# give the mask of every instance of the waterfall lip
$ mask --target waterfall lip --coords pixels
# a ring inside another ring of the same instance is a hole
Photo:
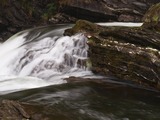
[[[95,23],[102,26],[117,26],[130,27],[138,27],[142,26],[143,23],[140,22],[140,23],[126,22],[108,22],[104,23]]]
[[[24,36],[25,37],[28,33],[27,30],[25,34],[24,32],[25,31],[18,33],[14,35],[14,36],[10,38],[2,44],[1,43],[0,49],[1,53],[0,51],[0,57],[2,57],[7,54],[9,54],[7,53],[13,50],[16,49],[22,45],[25,40]]]

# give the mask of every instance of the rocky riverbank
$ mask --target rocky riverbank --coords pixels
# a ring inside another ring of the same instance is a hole
[[[75,0],[60,0],[56,1],[48,0],[41,0],[37,1],[31,0],[25,1],[3,0],[0,4],[0,41],[4,41],[15,33],[28,28],[33,28],[31,27],[37,26],[48,25],[58,23],[73,23],[77,20],[79,19],[83,19],[96,22],[120,21],[124,21],[137,22],[142,21],[142,18],[149,7],[154,4],[159,2],[159,0],[120,0],[122,1],[114,0],[102,0],[98,1],[96,0],[89,0],[83,1],[79,0],[73,1]]]
[[[154,4],[159,2],[159,0],[97,0],[84,0],[86,1],[78,0],[59,0],[60,7],[60,11],[71,16],[73,16],[76,18],[83,19],[96,22],[102,22],[113,21],[117,21],[134,22],[141,21],[143,16],[150,6]]]

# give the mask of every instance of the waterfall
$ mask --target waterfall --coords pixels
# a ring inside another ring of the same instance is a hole
[[[88,46],[86,42],[87,38],[82,34],[78,34],[71,36],[62,36],[63,31],[66,27],[54,29],[44,27],[35,29],[23,31],[15,35],[8,40],[0,46],[0,63],[1,61],[0,68],[0,94],[2,94],[20,90],[39,87],[56,84],[61,84],[67,82],[63,79],[72,76],[82,77],[93,74],[87,69],[86,62],[88,58],[87,55]]]
[[[87,68],[86,63],[88,59],[87,55],[88,47],[86,43],[87,39],[83,34],[78,34],[71,36],[63,36],[64,30],[71,27],[73,25],[53,25],[55,26],[41,27],[35,28],[28,30],[26,30],[16,34],[0,45],[0,94],[4,94],[16,91],[27,89],[40,87],[58,84],[67,83],[64,79],[71,76],[80,77],[98,77],[93,75],[91,71]],[[141,26],[142,23],[98,23],[105,26]]]

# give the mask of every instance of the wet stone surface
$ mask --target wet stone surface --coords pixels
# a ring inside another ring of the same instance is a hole
[[[88,40],[89,50],[89,57],[92,63],[92,68],[91,68],[94,73],[109,76],[107,75],[112,75],[121,79],[129,81],[133,81],[138,84],[144,86],[153,87],[159,90],[160,72],[160,34],[158,31],[152,30],[142,27],[131,27],[133,28],[125,27],[103,27],[92,23],[87,21],[79,20],[81,21],[77,21],[76,25],[71,29],[66,30],[64,34],[71,35],[79,32],[83,32],[86,36],[89,36]]]

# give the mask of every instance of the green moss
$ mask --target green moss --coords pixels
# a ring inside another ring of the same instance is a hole
[[[155,15],[154,17],[153,15],[153,21],[158,22],[159,16]]]
[[[94,40],[91,38],[89,38],[88,41],[89,44],[94,44]]]
[[[90,37],[92,38],[88,38],[89,45],[90,44],[101,44],[102,42],[102,41],[94,36]]]
[[[101,30],[102,32],[103,28],[103,27],[98,26],[98,25],[85,20],[78,20],[75,25],[75,26],[70,29],[65,30],[65,33],[63,34],[67,35],[71,35],[81,32],[82,33],[86,33],[91,36],[92,36],[92,34],[96,34],[98,35]],[[93,33],[91,34],[89,33]]]
[[[86,62],[87,68],[90,68],[88,69],[92,68],[92,63],[90,59],[89,58]]]
[[[79,30],[83,31],[92,32],[94,33],[99,32],[100,28],[99,26],[95,24],[85,20],[79,20],[75,23],[77,24],[72,28],[74,32],[78,32]]]
[[[153,5],[147,12],[144,16],[143,20],[144,22],[143,27],[146,28],[150,28],[151,30],[151,28],[155,30],[158,30],[159,29],[160,19],[160,3]]]

